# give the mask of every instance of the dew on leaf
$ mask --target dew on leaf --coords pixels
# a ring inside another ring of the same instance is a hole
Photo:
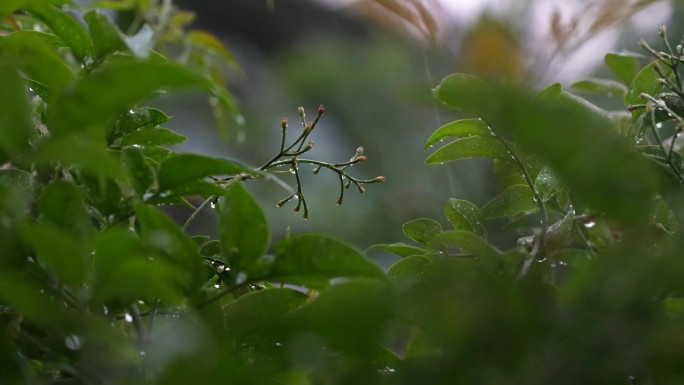
[[[79,336],[75,335],[69,335],[65,337],[65,345],[68,349],[73,350],[80,350],[83,346],[83,338]]]

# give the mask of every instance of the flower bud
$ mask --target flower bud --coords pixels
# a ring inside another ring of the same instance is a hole
[[[324,114],[325,113],[325,109],[323,105],[321,105],[323,104],[319,105],[318,112],[317,112],[319,117],[320,116]]]
[[[281,127],[284,131],[285,130],[288,124],[288,122],[287,118],[283,117],[285,118],[282,118],[281,123]]]
[[[385,182],[386,178],[383,176],[379,176],[375,178],[372,180],[375,182]]]
[[[308,133],[312,131],[313,127],[311,124],[307,124],[304,129],[304,132],[308,134]]]
[[[305,115],[305,111],[303,107],[299,106],[301,107],[298,107],[298,112],[299,116],[303,119]]]

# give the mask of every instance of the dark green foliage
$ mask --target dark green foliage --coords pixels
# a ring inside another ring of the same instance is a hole
[[[299,157],[314,147],[307,139],[326,110],[321,106],[311,122],[300,109],[302,127],[288,143],[288,120],[282,120],[280,150],[258,169],[236,161],[195,154],[179,154],[168,148],[186,138],[162,126],[171,117],[143,104],[158,92],[189,88],[206,91],[223,117],[233,110],[232,98],[223,87],[215,62],[200,54],[189,68],[154,51],[154,41],[145,49],[99,10],[83,12],[84,24],[58,5],[66,1],[0,1],[0,15],[38,24],[43,32],[22,29],[0,34],[0,328],[0,384],[417,384],[679,384],[682,380],[684,263],[682,259],[682,148],[677,137],[682,128],[683,93],[676,52],[658,52],[642,44],[655,61],[640,70],[636,54],[610,54],[604,59],[618,80],[594,79],[574,84],[575,89],[623,98],[632,114],[604,110],[554,84],[535,94],[523,88],[492,85],[469,74],[448,75],[433,92],[440,102],[474,116],[443,125],[427,140],[426,148],[451,139],[428,156],[427,163],[444,163],[472,157],[492,158],[499,191],[480,207],[463,199],[448,199],[442,220],[419,218],[402,225],[409,243],[379,243],[368,250],[395,253],[399,260],[385,272],[358,248],[328,235],[294,233],[273,241],[266,214],[247,186],[256,179],[275,178],[274,171],[289,171],[297,184],[277,206],[292,202],[306,219],[309,213],[299,173],[302,163],[338,177],[340,205],[347,187],[383,182],[385,178],[359,179],[349,174],[349,167],[368,159],[360,146],[349,161],[332,163]],[[216,38],[200,30],[183,34],[182,13],[173,26],[155,25],[164,42],[212,52],[234,67],[232,55]],[[212,210],[218,219],[217,236],[189,235],[186,230],[201,210]],[[146,15],[161,11],[154,2],[99,2]],[[193,213],[180,224],[165,212],[165,205],[189,206]]]

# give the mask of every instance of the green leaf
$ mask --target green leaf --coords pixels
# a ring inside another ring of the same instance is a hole
[[[141,196],[151,187],[155,180],[155,176],[153,168],[148,164],[141,149],[134,147],[125,147],[121,153],[121,162],[124,168],[128,171],[129,179],[134,190]]]
[[[258,333],[260,338],[275,333],[274,327],[278,327],[279,323],[285,320],[288,314],[296,310],[304,304],[308,297],[302,293],[288,288],[274,288],[247,293],[231,304],[225,312],[224,323],[227,332],[233,334],[239,339],[250,338],[252,333]]]
[[[30,110],[27,91],[19,74],[15,69],[8,65],[4,65],[0,60],[0,101],[3,111],[0,115],[0,133],[0,149],[12,155],[17,155],[26,151],[29,147],[29,140],[33,132],[30,120]]]
[[[28,195],[29,196],[31,195],[34,187],[33,177],[31,173],[23,170],[11,169],[0,169],[0,186],[6,186],[14,188],[20,191],[24,196]]]
[[[121,141],[121,146],[128,146],[132,145],[149,146],[174,145],[184,142],[187,138],[170,130],[165,128],[148,126],[135,131],[124,136]]]
[[[438,87],[433,90],[434,94],[439,101],[452,108],[460,110],[483,118],[487,118],[491,112],[496,110],[496,106],[491,105],[496,102],[492,95],[494,92],[492,86],[486,82],[474,76],[461,73],[457,73],[448,76],[443,79]]]
[[[438,163],[442,163],[455,160],[476,157],[481,157],[509,159],[510,155],[498,139],[492,136],[471,136],[456,140],[446,145],[436,151],[426,159],[426,163],[431,164]]]
[[[436,130],[430,137],[424,147],[427,148],[447,137],[457,137],[480,136],[489,136],[490,132],[485,122],[479,119],[465,119],[452,122],[445,125]]]
[[[51,223],[70,233],[74,238],[83,240],[91,238],[94,234],[94,229],[84,204],[82,191],[75,185],[71,183],[62,181],[55,181],[46,186],[39,203],[39,208],[43,220]]]
[[[534,200],[533,194],[529,186],[525,185],[513,185],[504,190],[482,207],[481,214],[482,218],[487,220],[517,215],[524,212],[538,209],[538,205]]]
[[[170,117],[159,110],[152,108],[136,108],[128,111],[116,118],[113,124],[109,125],[107,129],[107,140],[110,145],[117,139],[134,132],[139,129],[151,127],[155,127],[168,121]]]
[[[87,271],[87,254],[85,246],[78,238],[75,238],[73,233],[68,232],[64,229],[48,223],[36,224],[30,224],[26,223],[20,229],[20,234],[23,241],[34,249],[37,254],[38,260],[46,266],[57,275],[61,281],[68,285],[78,285],[82,283]]]
[[[96,9],[84,13],[84,19],[88,25],[91,37],[93,42],[95,58],[101,59],[108,55],[118,51],[127,51],[128,49],[121,32],[115,24],[106,16]]]
[[[385,333],[388,320],[394,315],[395,307],[391,286],[378,280],[360,279],[355,279],[330,286],[319,292],[317,296],[293,315],[293,320],[307,330],[319,333],[334,347],[347,351],[354,351],[356,357],[369,353],[370,349],[376,345],[381,333]]]
[[[194,45],[220,57],[233,68],[238,68],[237,62],[231,53],[219,39],[214,35],[205,31],[197,30],[189,31],[186,37],[187,41]]]
[[[207,198],[210,196],[221,196],[226,194],[227,190],[224,188],[216,184],[202,181],[193,181],[173,188],[169,190],[165,190],[160,194],[156,194],[149,199],[148,202],[159,205],[164,204],[173,204],[180,198],[192,195],[198,195]]]
[[[432,261],[428,258],[421,255],[413,255],[405,258],[392,265],[388,270],[387,273],[388,278],[393,282],[400,282],[410,280],[417,280],[423,273],[423,267]]]
[[[41,325],[58,328],[63,327],[67,317],[60,311],[58,306],[43,289],[41,289],[25,276],[20,275],[9,271],[0,271],[0,296],[4,302],[14,309],[20,314],[28,319]]]
[[[499,94],[499,105],[504,107],[489,123],[515,136],[520,146],[552,167],[567,185],[573,196],[573,201],[626,221],[643,220],[647,211],[642,208],[649,205],[659,183],[659,176],[646,159],[634,152],[615,130],[613,118],[603,110],[596,111],[566,98],[558,103],[531,99],[522,92],[509,92]]]
[[[642,104],[646,102],[639,96],[643,93],[654,96],[662,90],[663,86],[657,82],[657,79],[661,77],[654,68],[654,66],[659,66],[661,72],[667,76],[671,73],[671,69],[657,62],[653,62],[643,68],[642,68],[634,78],[630,84],[629,90],[624,100],[626,106]],[[636,120],[641,115],[645,112],[645,108],[635,109],[632,112],[632,121]]]
[[[232,176],[244,173],[253,174],[253,170],[233,162],[222,159],[193,154],[180,154],[170,157],[161,163],[158,176],[159,182],[159,191],[165,191],[181,185],[201,179],[208,176],[218,176],[223,175]]]
[[[217,240],[212,240],[203,244],[200,249],[200,254],[205,257],[213,257],[220,256],[222,253],[221,241]]]
[[[18,69],[30,79],[35,81],[44,85],[51,91],[56,90],[60,90],[75,79],[73,72],[44,37],[45,34],[30,33],[25,31],[18,31],[5,36],[0,36],[0,62],[6,62]]]
[[[60,37],[71,48],[73,53],[81,62],[85,62],[86,57],[93,57],[94,50],[93,47],[93,42],[85,28],[73,17],[55,6],[34,1],[27,4],[30,11],[48,26],[54,34]]]
[[[632,81],[639,71],[639,67],[638,58],[642,58],[644,55],[626,52],[624,53],[609,53],[605,55],[604,60],[605,64],[609,67],[615,76],[623,83],[628,86],[632,83]]]
[[[127,174],[119,162],[102,146],[98,145],[92,141],[88,141],[74,136],[65,136],[67,137],[51,138],[41,144],[37,150],[34,159],[36,163],[47,165],[51,162],[56,161],[69,165],[78,165],[83,169],[102,176],[107,176],[124,181],[127,181]]]
[[[272,281],[299,284],[307,287],[318,288],[327,286],[333,278],[363,277],[384,278],[384,273],[381,268],[350,245],[326,236],[311,234],[294,235],[275,244],[276,258],[273,266],[267,278]]]
[[[149,248],[156,251],[163,256],[174,265],[185,271],[192,280],[193,286],[187,289],[198,288],[202,283],[204,279],[204,271],[201,257],[197,247],[193,241],[178,226],[171,218],[154,208],[141,203],[135,206],[137,216],[137,220],[140,225],[140,233],[143,243]]]
[[[425,249],[403,243],[395,243],[391,244],[377,244],[372,246],[367,250],[375,250],[379,249],[388,251],[397,255],[403,258],[416,255],[421,255],[427,252]]]
[[[408,222],[403,225],[402,228],[404,235],[411,239],[421,243],[426,246],[429,246],[436,235],[442,231],[442,227],[440,223],[434,220],[427,218],[420,218]]]
[[[209,79],[181,65],[162,62],[128,60],[113,62],[101,69],[89,74],[60,94],[55,96],[49,116],[48,125],[52,133],[56,135],[72,132],[89,132],[98,133],[101,128],[124,111],[147,98],[157,91],[184,88],[198,88],[206,90],[221,99],[223,96]]]
[[[537,100],[552,102],[554,103],[558,101],[561,95],[562,91],[562,87],[560,83],[554,83],[539,91],[534,97],[534,99]]]
[[[114,228],[99,234],[95,242],[94,264],[95,272],[93,291],[96,300],[106,303],[112,301],[130,303],[139,300],[144,300],[151,304],[159,300],[168,305],[174,305],[180,303],[184,289],[191,284],[192,278],[185,269],[179,267],[163,259],[157,258],[152,259],[152,254],[135,234],[125,230]]]
[[[483,237],[486,237],[487,232],[483,222],[482,221],[479,208],[469,201],[450,198],[445,208],[445,215],[448,221],[453,225],[456,230],[470,231]]]
[[[456,248],[478,257],[488,265],[498,263],[500,258],[501,254],[497,249],[478,235],[467,231],[454,230],[441,233],[437,235],[433,243],[437,248],[448,252],[451,248]]]
[[[624,98],[627,92],[627,87],[622,83],[614,80],[593,78],[574,83],[570,87],[576,90],[604,95],[612,97],[614,96]]]
[[[225,260],[233,271],[237,274],[246,270],[259,258],[267,252],[270,242],[270,231],[263,212],[258,204],[241,183],[233,183],[226,192],[220,214],[220,238]]]
[[[560,177],[550,167],[546,166],[541,169],[536,178],[534,183],[535,189],[541,197],[543,202],[546,202],[550,200],[564,188],[564,183]]]
[[[565,246],[568,242],[570,240],[573,226],[575,213],[574,209],[570,209],[562,219],[548,227],[543,239],[543,247],[540,252],[542,256],[547,256],[552,253]]]
[[[567,109],[571,113],[582,114],[586,114],[591,116],[606,127],[612,127],[613,121],[608,111],[601,108],[581,97],[571,93],[563,91],[557,103]]]

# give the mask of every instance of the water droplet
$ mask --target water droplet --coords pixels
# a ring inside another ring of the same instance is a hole
[[[597,224],[593,221],[588,221],[590,222],[587,222],[583,225],[587,228],[591,228],[595,226]]]
[[[214,287],[217,289],[221,287],[220,286],[217,282],[215,285],[214,283]]]
[[[107,306],[103,306],[103,311],[104,315],[108,315],[109,311],[108,307]]]
[[[139,353],[141,356],[145,356],[146,354],[146,352],[145,351],[140,351]]]
[[[277,342],[275,344],[277,347],[281,347],[283,345],[281,344],[283,343]]]
[[[128,313],[125,313],[124,318],[126,322],[131,323],[133,321],[133,317]]]
[[[662,123],[658,123],[654,126],[659,129],[662,128],[663,124]]]
[[[247,281],[247,275],[243,272],[241,272],[237,275],[236,280],[236,284],[239,285],[240,285]]]
[[[300,199],[299,194],[294,194],[293,197],[293,199],[298,200]]]
[[[84,342],[82,337],[75,335],[70,335],[66,337],[65,338],[65,345],[68,349],[73,350],[80,350],[83,346],[83,342]]]
[[[216,208],[216,204],[213,202],[211,202],[210,205],[211,208],[214,209]]]

